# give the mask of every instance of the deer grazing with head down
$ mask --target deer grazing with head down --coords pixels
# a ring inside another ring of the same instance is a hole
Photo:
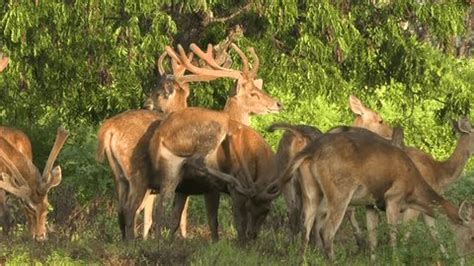
[[[454,129],[460,134],[455,149],[449,158],[444,161],[437,161],[429,154],[413,147],[404,146],[403,149],[410,159],[411,159],[425,181],[439,193],[443,193],[448,186],[460,178],[462,172],[468,160],[474,153],[474,131],[468,119],[459,119],[454,125]],[[354,126],[366,128],[384,137],[392,129],[385,125],[381,126],[377,121],[383,121],[379,114],[364,106],[359,99],[354,96],[349,96],[349,103],[352,111],[358,115],[354,122]],[[430,216],[423,214],[423,220],[428,227],[432,237],[436,240],[438,239],[437,232],[434,228],[434,220]],[[403,221],[407,222],[415,219],[419,216],[420,212],[414,209],[407,209],[403,214]],[[370,213],[369,215],[374,222],[378,222],[376,213]],[[368,232],[373,235],[369,239],[376,242],[375,232]],[[445,248],[440,244],[441,251],[446,255]],[[368,212],[375,212],[372,209]],[[376,245],[375,242],[370,245]]]
[[[24,133],[19,130],[13,128],[5,127],[0,126],[0,137],[5,139],[8,142],[20,152],[28,159],[32,162],[32,152],[31,143],[28,137]],[[4,190],[0,190],[0,222],[2,225],[4,235],[8,235],[10,231],[10,222],[11,218],[8,206],[6,203],[6,193]],[[0,60],[0,73],[7,67],[9,61],[8,57],[2,57]]]
[[[150,154],[156,174],[156,179],[160,187],[160,200],[157,205],[155,215],[157,217],[164,217],[165,209],[169,204],[174,192],[186,174],[182,175],[181,170],[185,162],[190,160],[199,165],[203,162],[211,168],[219,169],[219,157],[221,145],[234,129],[236,121],[241,121],[245,124],[249,123],[250,114],[261,114],[277,112],[281,109],[281,104],[264,93],[261,89],[262,83],[254,79],[258,68],[258,58],[253,49],[248,49],[254,58],[254,68],[249,71],[248,60],[244,53],[233,44],[233,49],[237,51],[243,62],[243,70],[239,71],[222,67],[216,64],[212,55],[212,47],[208,47],[208,51],[204,53],[196,45],[191,45],[192,51],[207,63],[213,69],[200,68],[194,65],[186,57],[182,47],[178,45],[179,55],[170,48],[166,47],[170,56],[182,62],[190,72],[207,76],[226,77],[237,80],[235,88],[225,107],[223,113],[200,108],[190,108],[171,114],[160,126],[152,138],[150,144]],[[159,235],[162,221],[157,221],[156,226]],[[170,217],[167,212],[166,217]]]
[[[453,224],[456,231],[471,234],[460,239],[464,246],[472,248],[474,244],[473,240],[474,224],[470,213],[465,217],[461,217],[462,210],[455,207],[438,194],[423,178],[412,161],[403,150],[392,143],[365,129],[350,128],[323,135],[313,141],[301,151],[297,153],[289,167],[287,173],[291,173],[297,169],[305,162],[308,167],[307,172],[300,178],[301,186],[307,189],[303,191],[304,224],[307,233],[313,229],[321,237],[323,246],[328,257],[334,260],[333,240],[336,232],[349,205],[374,206],[379,209],[385,210],[388,222],[394,229],[400,220],[400,212],[410,208],[416,209],[430,216],[434,216],[434,207],[437,206],[446,214]],[[376,225],[368,218],[367,223],[368,231],[375,230]],[[390,233],[391,244],[395,246],[395,229]],[[372,251],[376,247],[371,245]]]
[[[47,194],[50,189],[58,185],[61,181],[61,168],[57,166],[53,168],[53,165],[60,151],[68,136],[68,132],[61,128],[59,128],[57,133],[55,142],[49,156],[42,174],[39,171],[33,164],[30,158],[15,147],[11,142],[0,136],[0,171],[1,175],[0,188],[18,197],[21,201],[26,214],[30,232],[36,241],[43,241],[47,239],[47,235],[46,222],[49,204]]]

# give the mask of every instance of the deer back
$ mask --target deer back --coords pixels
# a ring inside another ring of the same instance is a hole
[[[32,160],[33,155],[32,154],[32,150],[31,143],[28,137],[24,133],[19,130],[7,127],[1,127],[0,125],[0,137],[4,138],[13,145],[16,149],[22,153],[30,160]]]

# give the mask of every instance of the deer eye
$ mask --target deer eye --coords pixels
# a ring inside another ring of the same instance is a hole
[[[259,97],[258,93],[253,92],[249,94],[251,95],[249,96],[254,97],[259,98]]]

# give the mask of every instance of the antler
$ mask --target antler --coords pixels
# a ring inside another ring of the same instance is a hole
[[[57,131],[57,133],[55,141],[50,153],[44,169],[43,172],[42,176],[44,184],[45,183],[50,183],[49,179],[51,175],[50,174],[51,171],[54,163],[59,153],[67,138],[69,133],[64,128],[60,127],[59,127]]]
[[[163,61],[167,54],[166,52],[163,52],[160,56],[158,60],[157,61],[157,66],[160,76],[162,76],[166,74],[163,64]]]
[[[23,199],[28,200],[31,192],[31,188],[29,186],[27,182],[14,164],[2,150],[0,150],[0,160],[10,172],[10,175],[4,172],[1,173],[2,180],[0,180],[0,188],[1,188]]]
[[[190,45],[190,49],[199,57],[203,60],[210,66],[216,70],[220,70],[232,72],[237,72],[239,77],[231,77],[238,79],[244,77],[251,79],[255,78],[257,72],[259,67],[259,59],[254,50],[251,46],[248,50],[251,54],[254,60],[254,66],[252,70],[253,71],[249,71],[249,66],[248,59],[244,53],[233,43],[229,44],[239,55],[242,61],[243,68],[242,71],[235,70],[227,68],[221,67],[221,64],[217,63],[213,55],[213,46],[209,43],[206,54],[194,43]]]
[[[186,83],[198,81],[209,81],[213,80],[217,78],[216,76],[207,75],[203,74],[195,74],[183,75],[187,69],[185,64],[181,58],[177,56],[173,49],[169,46],[165,46],[165,53],[171,57],[171,62],[173,71],[173,75],[176,81],[182,83]],[[184,53],[183,57],[187,62],[191,62],[193,58],[193,53],[189,53],[187,57]],[[162,66],[160,67],[164,70]]]

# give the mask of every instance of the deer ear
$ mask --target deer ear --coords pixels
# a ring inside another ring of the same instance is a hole
[[[352,112],[358,115],[363,115],[366,108],[365,107],[360,100],[356,97],[352,95],[350,95],[349,98],[349,105]]]
[[[261,90],[263,86],[263,80],[261,79],[257,79],[253,81],[254,86]]]
[[[48,181],[49,188],[55,187],[59,185],[62,180],[62,171],[60,166],[57,166],[52,170],[50,175],[51,175],[49,180]]]
[[[465,118],[461,118],[457,121],[456,125],[456,129],[463,133],[467,133],[467,134],[471,133],[472,129],[471,124],[469,120]]]
[[[43,180],[43,183],[39,186],[38,191],[39,193],[43,194],[47,194],[51,188],[55,187],[59,185],[62,179],[62,172],[60,166],[56,166],[49,174],[47,179]]]

